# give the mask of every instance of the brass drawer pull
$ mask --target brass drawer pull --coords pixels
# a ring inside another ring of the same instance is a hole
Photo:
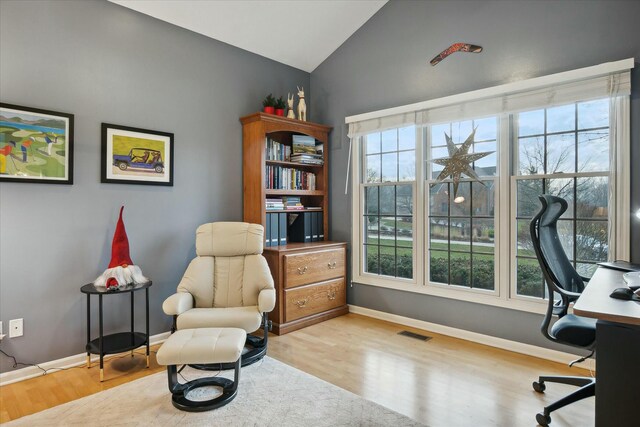
[[[328,264],[328,268],[331,269],[335,269],[336,267],[336,261],[332,261],[334,262],[329,262]]]
[[[309,299],[307,298],[304,299],[295,301],[294,300],[294,304],[298,306],[298,308],[302,308],[306,307],[306,303],[307,304]]]
[[[330,290],[327,295],[329,300],[335,300],[337,295],[337,294],[336,290]]]
[[[302,268],[300,267],[297,268],[299,276],[300,275],[302,275],[306,273],[308,269],[308,266],[306,266]]]

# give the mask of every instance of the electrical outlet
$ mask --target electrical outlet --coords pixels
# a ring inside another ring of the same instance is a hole
[[[16,319],[10,320],[9,327],[10,327],[9,336],[10,338],[19,337],[23,335],[23,320],[21,317],[20,319]]]
[[[3,333],[3,323],[4,322],[0,321],[0,335],[4,334]]]

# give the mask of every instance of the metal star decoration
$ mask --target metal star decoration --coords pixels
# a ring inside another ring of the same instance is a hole
[[[454,187],[454,198],[456,198],[458,187],[462,173],[483,185],[485,185],[473,169],[471,164],[476,161],[493,153],[495,151],[478,153],[468,154],[469,148],[472,146],[477,126],[465,141],[460,147],[456,147],[450,136],[445,133],[449,158],[434,159],[430,161],[444,167],[436,179],[441,182],[450,176],[453,181]]]

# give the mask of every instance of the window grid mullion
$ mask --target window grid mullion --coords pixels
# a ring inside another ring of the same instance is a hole
[[[577,271],[577,200],[577,177],[573,177],[573,255],[573,266]],[[577,103],[574,103],[574,171],[578,174],[578,137],[577,139],[578,131],[578,107]]]
[[[397,185],[394,189],[394,221],[393,225],[394,229],[394,274],[397,278],[398,274],[398,254],[397,247],[398,243],[397,234],[398,233],[397,226],[398,225],[397,220],[398,209],[397,206]]]
[[[449,197],[448,204],[448,216],[447,225],[448,223],[447,234],[448,268],[448,284],[450,285],[452,284],[451,265],[451,191],[452,183],[448,183],[448,193]],[[450,133],[451,131],[451,125],[450,127]]]
[[[469,271],[469,287],[473,289],[473,244],[472,237],[473,223],[472,219],[473,213],[473,182],[469,183],[470,195],[470,200],[469,223],[470,227],[469,242],[469,260],[470,262],[469,266],[470,270]]]
[[[378,187],[377,202],[378,205],[377,210],[377,267],[377,274],[380,275],[381,273],[381,247],[380,243],[381,237],[381,212],[380,199],[381,199],[380,195],[381,191],[380,192],[380,186]],[[380,170],[383,171],[381,167]],[[381,173],[382,176],[382,171]]]
[[[543,168],[545,175],[549,173],[548,166],[548,132],[548,111],[545,107],[544,112],[544,150],[543,152],[544,164]],[[544,299],[546,294],[545,281],[543,276],[540,283],[542,299]],[[547,194],[547,179],[543,177],[542,184],[542,190],[543,194]],[[548,297],[553,299],[553,294]]]

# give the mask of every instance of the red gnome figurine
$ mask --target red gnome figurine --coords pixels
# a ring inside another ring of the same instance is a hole
[[[112,257],[107,270],[94,281],[95,287],[105,287],[108,289],[121,289],[130,284],[138,284],[150,281],[142,273],[141,269],[132,262],[129,251],[129,244],[122,217],[124,206],[122,206],[112,242]]]

